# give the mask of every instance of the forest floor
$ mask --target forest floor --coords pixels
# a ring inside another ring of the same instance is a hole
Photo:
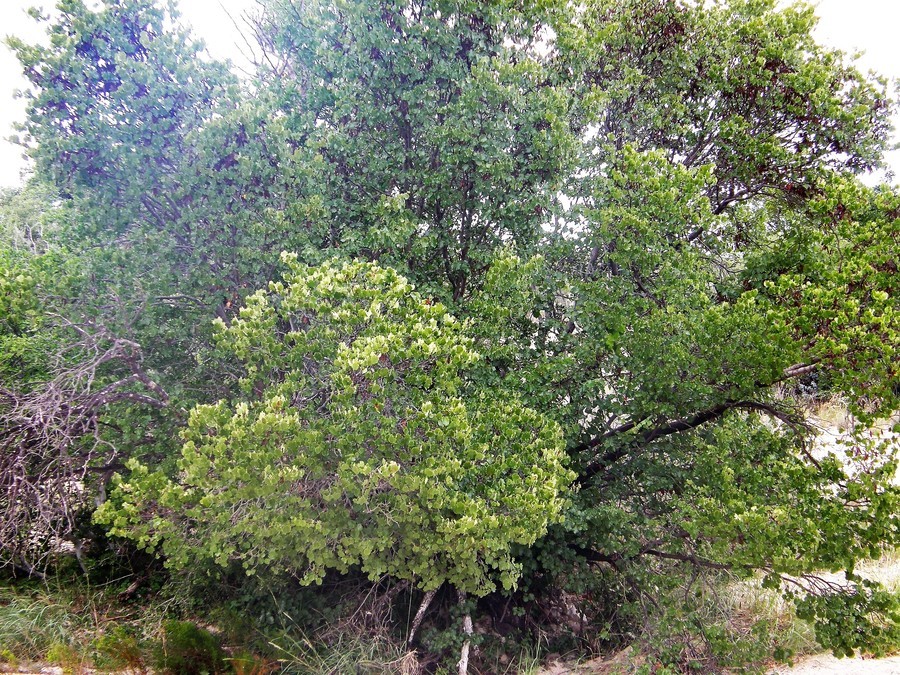
[[[887,657],[880,659],[864,658],[838,659],[830,655],[816,655],[802,658],[792,666],[777,666],[768,671],[768,675],[900,675],[900,656]],[[628,675],[638,668],[639,664],[628,663],[629,659],[618,656],[610,659],[598,659],[578,664],[552,663],[532,675]],[[5,671],[3,675],[64,675],[64,669],[57,666],[40,666],[21,672]],[[85,673],[96,671],[86,670]]]

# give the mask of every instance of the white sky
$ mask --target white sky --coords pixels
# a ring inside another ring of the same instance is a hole
[[[897,34],[897,27],[900,23],[900,4],[895,0],[819,0],[818,13],[821,19],[817,32],[819,41],[848,52],[865,51],[860,63],[864,69],[874,70],[885,76],[900,79],[900,39]],[[229,58],[238,63],[243,61],[238,45],[243,46],[243,42],[229,15],[239,21],[243,12],[250,10],[256,5],[255,0],[178,0],[184,22],[192,26],[196,34],[204,40],[211,55],[221,59]],[[5,139],[14,132],[12,125],[24,118],[24,102],[13,98],[14,91],[25,86],[17,61],[7,48],[0,47],[0,173],[0,188],[21,184],[21,174],[27,168],[20,149]],[[40,39],[40,32],[25,11],[29,6],[52,7],[54,0],[0,0],[0,36],[15,35],[33,43]],[[900,151],[893,151],[887,158],[894,171],[900,178]]]

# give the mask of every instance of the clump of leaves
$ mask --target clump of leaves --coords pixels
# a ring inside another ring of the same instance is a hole
[[[855,584],[844,592],[821,595],[810,594],[799,600],[797,613],[800,618],[814,623],[817,641],[824,647],[830,649],[838,657],[852,657],[858,650],[881,656],[900,649],[900,596],[885,589],[880,583],[851,576]]]
[[[226,655],[221,646],[217,637],[210,632],[189,621],[169,620],[164,625],[164,637],[155,654],[155,666],[158,670],[175,675],[207,675],[229,671]]]
[[[412,581],[426,592],[448,582],[461,591],[484,595],[500,584],[512,588],[521,570],[510,550],[513,543],[528,545],[562,516],[563,490],[574,475],[565,468],[560,426],[508,395],[501,397],[473,388],[465,373],[480,358],[465,328],[444,306],[420,295],[398,272],[369,263],[328,263],[308,269],[286,254],[287,278],[250,297],[238,320],[220,326],[219,343],[244,363],[243,400],[195,407],[185,432],[178,483],[134,463],[132,477],[96,515],[117,533],[136,538],[144,547],[161,544],[170,564],[183,567],[198,559],[220,563],[239,561],[251,572],[274,565],[295,570],[302,583],[320,583],[328,569],[344,573],[357,566],[373,580],[386,575]]]

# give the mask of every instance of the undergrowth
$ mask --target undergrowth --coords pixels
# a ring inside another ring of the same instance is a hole
[[[77,642],[77,637],[85,622],[73,611],[73,607],[65,601],[43,592],[20,594],[7,588],[0,587],[0,643],[4,650],[21,660],[36,660],[46,657],[49,651],[58,645],[65,645]]]
[[[78,576],[48,584],[0,582],[0,664],[52,663],[76,675],[88,667],[105,671],[255,675],[309,675],[341,673],[414,675],[452,673],[458,652],[458,609],[449,596],[437,600],[416,641],[418,651],[406,648],[405,636],[420,593],[386,581],[373,587],[363,579],[337,578],[318,588],[299,587],[288,579],[246,580],[243,588],[238,577],[198,575],[195,579],[172,579],[136,599],[121,595],[125,582],[94,587]],[[791,604],[755,580],[717,576],[672,594],[660,605],[666,608],[641,622],[640,615],[610,614],[613,597],[601,601],[590,589],[563,599],[586,610],[583,623],[564,634],[529,633],[528,628],[547,625],[559,599],[517,597],[522,613],[484,603],[472,608],[477,630],[469,672],[507,675],[536,672],[547,654],[611,654],[630,644],[627,660],[629,670],[665,673],[763,672],[774,654],[784,661],[818,651],[811,626],[798,619]],[[863,576],[883,581],[894,592],[900,585],[900,554],[891,553],[858,569]],[[612,634],[630,622],[633,633]],[[510,629],[516,614],[524,631]]]

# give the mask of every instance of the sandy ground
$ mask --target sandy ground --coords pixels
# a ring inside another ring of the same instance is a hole
[[[900,655],[881,659],[862,658],[838,659],[829,654],[804,657],[791,667],[779,666],[769,671],[769,675],[900,675]],[[630,663],[628,657],[620,655],[611,659],[599,659],[579,664],[552,663],[535,674],[537,675],[628,675],[635,672],[640,664]]]
[[[837,659],[830,655],[818,655],[803,659],[792,667],[780,667],[770,671],[771,675],[900,675],[900,656],[889,657],[882,659]]]

